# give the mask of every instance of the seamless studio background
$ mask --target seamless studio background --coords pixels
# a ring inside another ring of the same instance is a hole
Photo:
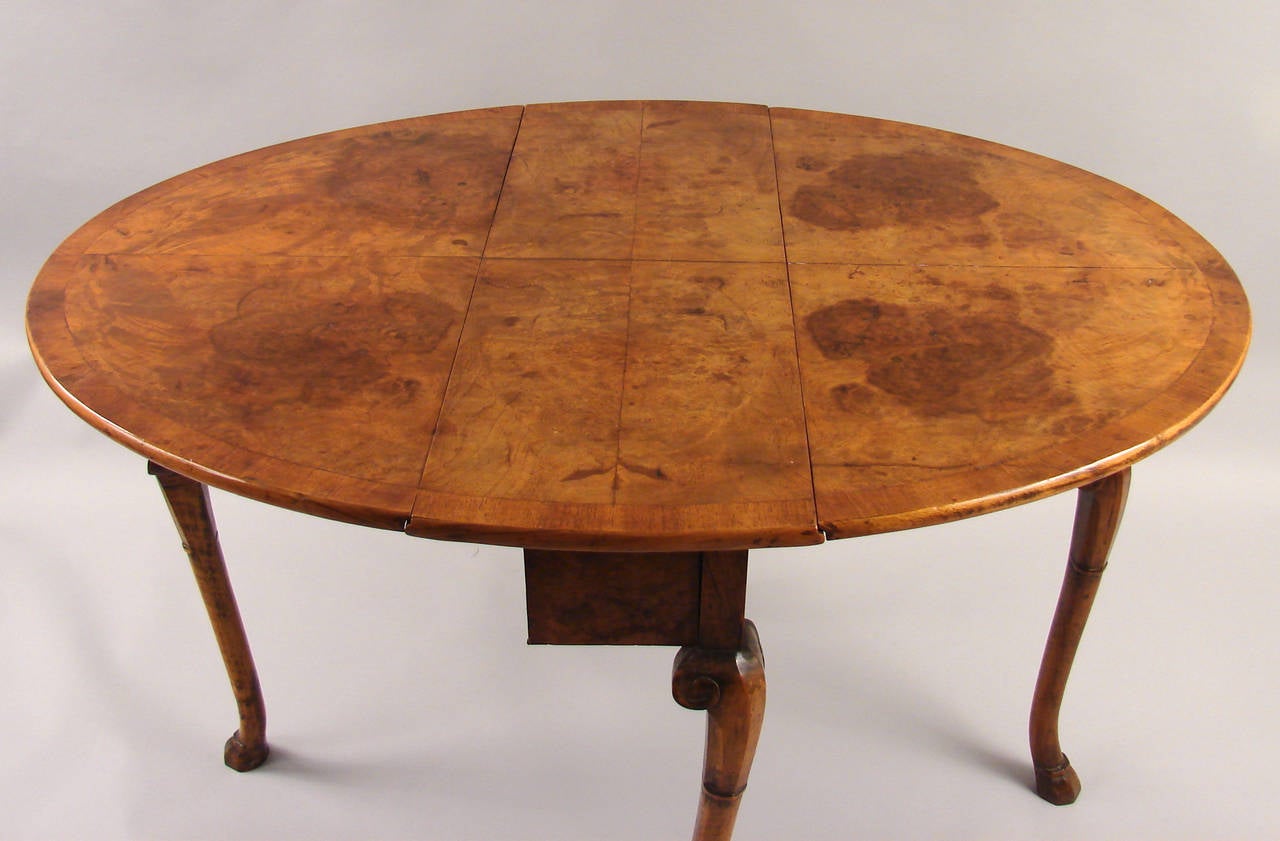
[[[266,692],[274,759],[244,776],[221,766],[221,744],[234,726],[234,704],[185,559],[144,461],[79,422],[41,382],[24,344],[24,294],[45,256],[78,225],[116,200],[173,174],[240,151],[345,126],[486,105],[596,98],[738,99],[918,122],[1030,149],[1108,176],[1162,203],[1215,243],[1242,277],[1255,309],[1255,346],[1235,389],[1197,430],[1137,467],[1128,512],[1066,696],[1062,739],[1085,784],[1077,805],[1054,809],[1032,795],[1025,729],[1035,672],[1063,568],[1074,502],[1071,494],[951,526],[754,555],[748,612],[760,628],[769,662],[770,708],[736,839],[1256,839],[1280,837],[1272,770],[1280,745],[1275,721],[1280,481],[1274,431],[1279,403],[1274,230],[1280,206],[1280,5],[1258,2],[716,3],[67,2],[10,0],[0,7],[0,704],[7,731],[0,759],[0,837],[8,839],[655,839],[687,836],[695,804],[705,718],[678,708],[668,694],[672,649],[526,648],[519,551],[431,542],[349,527],[214,494],[221,535]]]

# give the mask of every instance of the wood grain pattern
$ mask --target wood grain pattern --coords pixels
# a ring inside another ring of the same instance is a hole
[[[629,468],[617,472],[616,501],[620,503],[698,504],[787,501],[809,504],[811,493],[801,396],[785,270],[781,264],[681,263],[637,263],[633,271],[626,375],[621,410],[620,462]],[[811,514],[793,525],[805,529]]]
[[[541,261],[487,261],[475,289],[445,403],[420,484],[421,488],[474,497],[584,503],[610,502],[617,458],[618,402],[626,365],[629,273],[626,262]]]
[[[766,696],[764,660],[757,631],[752,622],[744,622],[739,650],[721,650],[691,646],[680,649],[673,668],[673,696],[682,707],[708,711],[703,780],[692,841],[730,841],[761,732]]]
[[[148,469],[157,479],[182,541],[209,617],[238,707],[239,727],[224,745],[224,761],[227,766],[242,773],[261,766],[268,757],[265,704],[258,676],[222,553],[206,487],[151,462]]]
[[[478,256],[483,248],[505,173],[522,108],[510,107],[412,119],[321,135],[240,155],[178,177],[108,227],[86,249],[90,254],[169,253],[209,255],[350,255],[360,253],[403,256]]]
[[[429,536],[565,550],[694,551],[789,545],[944,522],[1080,486],[1123,468],[1184,433],[1218,401],[1241,366],[1250,332],[1248,304],[1231,268],[1206,241],[1158,205],[1114,183],[1040,156],[945,132],[868,118],[723,103],[610,102],[541,105],[427,117],[307,138],[212,164],[128,198],[79,229],[50,258],[30,293],[26,322],[35,358],[54,390],[88,422],[159,463],[227,490],[312,513]]]
[[[491,258],[628,259],[632,255],[643,102],[624,103],[572,103],[527,107],[486,252]]]
[[[866,264],[1189,267],[1180,243],[1137,205],[1117,202],[1102,179],[1040,156],[959,135],[896,122],[789,109],[774,109],[772,118],[789,259],[796,262],[849,262],[849,255]]]
[[[477,285],[450,389],[424,473],[410,531],[423,536],[464,537],[554,548],[589,548],[591,543],[558,533],[541,519],[549,502],[599,510],[590,527],[575,532],[615,548],[650,549],[661,536],[685,549],[717,549],[731,531],[738,523],[722,514],[728,509],[756,515],[758,535],[747,535],[754,545],[816,542],[805,437],[785,272],[781,265],[660,262],[488,260]],[[542,524],[535,540],[484,531],[497,502],[521,523]]]
[[[636,228],[633,256],[637,259],[707,261],[782,262],[784,253],[768,110],[762,106],[662,102],[646,103],[643,113],[644,126],[637,193]]]
[[[748,551],[702,553],[699,597],[700,605],[697,644],[701,649],[739,651],[743,643],[748,566]]]
[[[652,645],[693,646],[709,650],[736,651],[740,645],[744,620],[747,574],[747,551],[642,553],[638,552],[556,551],[525,549],[526,606],[530,644]]]
[[[1062,750],[1059,739],[1059,714],[1069,674],[1122,517],[1130,485],[1131,471],[1126,469],[1080,488],[1066,573],[1046,644],[1033,698],[1029,730],[1037,794],[1054,805],[1064,805],[1075,801],[1081,789],[1078,775]]]
[[[1219,400],[1241,367],[1250,335],[1249,305],[1231,268],[1203,238],[1157,204],[1109,181],[1041,156],[936,130],[868,118],[728,103],[598,102],[490,109],[406,120],[305,138],[207,165],[124,199],[73,233],[46,262],[27,299],[27,332],[38,367],[56,393],[87,422],[153,461],[200,582],[240,707],[241,727],[225,754],[232,767],[251,768],[266,757],[263,706],[201,482],[309,513],[431,537],[525,547],[532,641],[684,644],[672,674],[675,699],[710,714],[696,840],[729,839],[760,731],[765,691],[760,640],[744,616],[747,550],[941,523],[1083,486],[1070,564],[1033,703],[1031,739],[1039,792],[1054,803],[1073,800],[1079,785],[1057,741],[1057,717],[1067,675],[1121,508],[1130,465],[1185,432]]]
[[[702,557],[700,553],[625,553],[525,550],[526,610],[529,622],[529,644],[588,645],[682,645],[698,643],[699,634]]]
[[[911,517],[927,498],[959,500],[948,514],[958,516],[1011,486],[1032,493],[1037,477],[1059,477],[1104,460],[1138,442],[1124,440],[1134,415],[1171,389],[1196,361],[1213,326],[1214,294],[1202,274],[1190,270],[867,266],[824,264],[791,267],[819,519],[829,536],[880,531],[900,513]]]
[[[124,413],[143,406],[183,429],[194,429],[229,445],[313,469],[401,487],[415,488],[432,426],[439,408],[479,261],[467,258],[236,258],[118,255],[86,257],[65,296],[65,316],[90,367],[121,394],[113,407]],[[168,349],[164,360],[153,357],[157,346]]]

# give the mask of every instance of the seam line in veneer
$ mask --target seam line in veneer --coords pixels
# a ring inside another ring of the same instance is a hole
[[[626,324],[623,351],[623,367],[619,389],[618,410],[616,416],[616,447],[610,498],[612,505],[617,505],[617,500],[620,468],[622,464],[622,421],[625,408],[627,376],[629,366],[634,286],[634,271],[628,270]]]
[[[617,505],[619,474],[622,463],[622,423],[625,407],[627,376],[629,366],[635,273],[633,268],[636,243],[638,236],[638,215],[640,200],[639,191],[643,161],[643,145],[645,118],[648,103],[642,103],[640,112],[639,131],[636,144],[636,170],[633,193],[632,235],[628,257],[626,326],[623,349],[623,368],[619,390],[618,409],[616,417],[616,438],[615,461],[610,492],[611,505]]]
[[[632,232],[627,261],[634,264],[636,256],[636,245],[638,238],[640,197],[639,193],[642,180],[645,123],[647,112],[648,102],[644,100],[641,104],[638,135],[636,142],[636,157],[635,178],[633,184]]]
[[[441,395],[440,404],[431,428],[431,432],[418,474],[418,479],[414,497],[414,508],[416,508],[417,498],[422,488],[422,481],[434,444],[439,424],[443,416],[452,383],[458,356],[465,333],[476,289],[483,273],[485,262],[485,255],[505,188],[523,122],[525,110],[522,106],[513,137],[499,190],[494,202],[475,272],[472,285],[459,329],[449,370]],[[413,517],[413,508],[405,524],[406,531]]]
[[[796,367],[802,425],[804,431],[806,463],[810,479],[810,488],[814,527],[826,540],[829,536],[820,521],[817,506],[817,493],[812,450],[805,398],[804,374],[800,361],[799,328],[792,284],[785,223],[777,150],[774,135],[772,107],[768,112],[770,136],[770,149],[773,162],[780,229],[783,249],[784,267],[792,325],[793,348]]]

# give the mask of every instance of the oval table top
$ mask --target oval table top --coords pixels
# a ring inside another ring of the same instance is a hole
[[[1251,329],[1247,301],[1231,268],[1203,238],[1155,203],[1100,177],[1034,154],[938,130],[856,116],[725,103],[597,102],[494,108],[410,119],[309,137],[213,163],[152,187],[105,211],[67,238],[42,269],[28,298],[27,333],[42,373],[64,401],[91,424],[157,463],[211,485],[299,511],[431,537],[551,549],[704,550],[799,544],[949,521],[1073,488],[1131,464],[1185,431],[1218,401],[1241,366]]]

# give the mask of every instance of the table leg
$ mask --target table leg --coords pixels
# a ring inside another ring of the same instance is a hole
[[[224,757],[226,765],[237,771],[248,771],[260,766],[267,759],[268,747],[265,737],[265,709],[260,685],[219,543],[207,489],[204,485],[151,462],[148,471],[157,478],[191,563],[237,701],[240,723],[239,729],[225,742]]]
[[[727,841],[731,836],[742,794],[746,786],[762,725],[766,692],[763,657],[757,632],[753,623],[745,620],[738,650],[707,649],[695,645],[682,648],[677,655],[673,671],[673,696],[680,705],[690,709],[707,711],[708,715],[702,789],[692,841]]]
[[[748,551],[649,553],[605,553],[525,549],[526,592],[531,644],[682,645],[675,659],[672,680],[673,698],[684,707],[708,712],[701,794],[693,841],[729,841],[760,733],[765,703],[764,663],[756,627],[744,618],[748,563]]]
[[[1130,481],[1130,470],[1126,469],[1080,489],[1066,574],[1046,645],[1033,699],[1030,721],[1030,740],[1037,794],[1057,806],[1075,802],[1081,787],[1079,778],[1061,749],[1058,732],[1059,713],[1068,677],[1123,511]]]

